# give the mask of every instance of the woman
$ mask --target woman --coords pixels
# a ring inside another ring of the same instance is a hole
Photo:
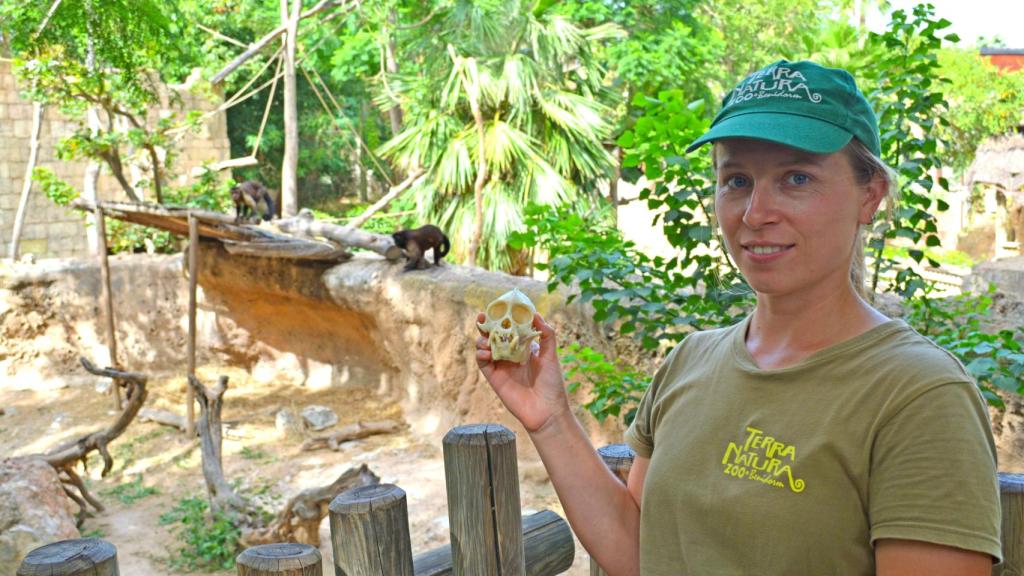
[[[756,294],[756,308],[736,326],[692,334],[670,354],[657,373],[625,438],[637,453],[627,486],[621,486],[606,469],[568,407],[552,329],[536,315],[541,345],[525,366],[492,361],[485,338],[477,342],[477,363],[499,397],[531,434],[578,538],[610,575],[674,576],[692,574],[988,575],[1000,556],[998,491],[994,448],[985,405],[971,379],[957,360],[898,320],[890,320],[861,298],[863,259],[861,228],[869,223],[893,186],[893,175],[881,161],[876,116],[848,73],[810,63],[781,61],[752,74],[727,95],[711,127],[689,150],[711,142],[717,181],[715,211],[728,252]]]

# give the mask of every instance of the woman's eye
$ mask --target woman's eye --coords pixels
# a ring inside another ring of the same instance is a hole
[[[794,185],[802,185],[806,184],[810,181],[810,177],[806,174],[800,173],[790,174],[787,178],[787,183]]]
[[[725,182],[726,185],[731,188],[742,188],[746,187],[749,183],[748,179],[744,176],[736,175],[728,178]]]

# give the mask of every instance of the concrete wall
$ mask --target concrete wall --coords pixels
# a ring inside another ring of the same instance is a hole
[[[9,61],[0,60],[0,256],[6,257],[12,237],[13,226],[29,156],[33,109],[32,102],[19,98],[19,90]],[[34,185],[31,193],[20,248],[22,254],[31,253],[41,257],[69,257],[89,254],[84,217],[80,212],[55,205]],[[230,153],[225,114],[221,112],[210,117],[199,133],[187,135],[182,141],[169,185],[181,186],[189,183],[188,170],[205,162],[228,159]],[[78,123],[51,108],[45,111],[42,125],[38,166],[48,168],[75,188],[81,190],[84,179],[86,163],[81,161],[62,161],[56,159],[55,146],[62,138],[72,135]],[[166,98],[161,110],[154,110],[152,116],[168,114],[172,110],[181,113],[190,109],[213,110],[219,103],[183,92],[181,105],[170,105],[171,99]],[[125,200],[122,190],[104,165],[98,185],[98,193],[101,200]]]

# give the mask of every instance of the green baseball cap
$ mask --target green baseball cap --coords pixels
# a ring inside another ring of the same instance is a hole
[[[687,148],[688,153],[706,143],[725,138],[747,138],[765,140],[819,154],[829,154],[842,149],[854,136],[875,155],[880,157],[880,145],[877,119],[869,103],[857,87],[852,76],[846,70],[823,67],[810,61],[791,62],[780,60],[748,76],[726,95],[710,129]]]

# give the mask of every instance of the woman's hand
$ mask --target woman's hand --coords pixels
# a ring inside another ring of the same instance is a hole
[[[568,400],[565,390],[562,372],[556,351],[555,332],[539,314],[534,314],[533,327],[540,332],[539,345],[532,348],[525,364],[501,360],[496,361],[492,359],[487,332],[480,330],[481,336],[477,341],[476,359],[481,372],[509,411],[521,422],[528,432],[533,433],[539,431],[556,418],[569,412]],[[478,325],[487,318],[481,312],[477,318]]]

